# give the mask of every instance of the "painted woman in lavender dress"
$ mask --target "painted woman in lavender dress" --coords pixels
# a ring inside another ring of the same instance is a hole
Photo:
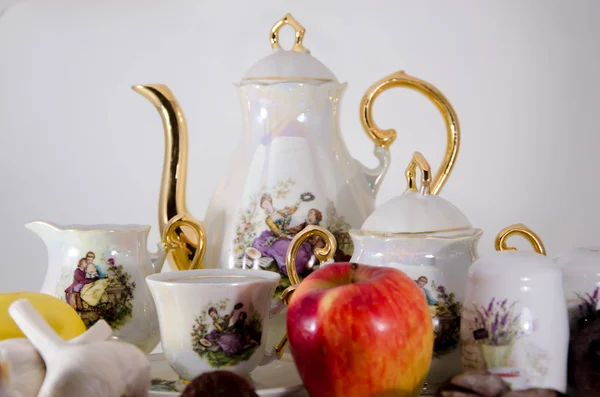
[[[235,311],[241,309],[242,303],[237,303],[231,313],[222,316],[224,317],[219,316],[217,309],[213,307],[209,308],[208,313],[213,320],[214,329],[206,335],[205,339],[221,348],[226,355],[234,355],[242,349],[242,335],[239,333],[230,331],[230,323]],[[244,311],[244,319],[248,316]]]
[[[274,259],[280,272],[287,276],[286,261],[286,256],[288,248],[295,233],[288,232],[293,215],[298,209],[302,201],[310,201],[314,199],[313,195],[309,193],[303,193],[298,201],[291,207],[285,207],[280,210],[274,208],[272,198],[268,193],[264,193],[260,200],[260,205],[267,216],[265,220],[268,229],[262,232],[254,241],[252,245],[255,248],[264,256],[270,257]],[[308,242],[304,242],[300,247],[296,259],[296,269],[299,275],[303,275],[306,270],[308,262],[312,254],[312,247]]]

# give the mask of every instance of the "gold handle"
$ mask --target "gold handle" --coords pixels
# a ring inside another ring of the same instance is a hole
[[[281,48],[279,41],[279,31],[283,26],[288,25],[292,27],[295,31],[295,41],[293,46],[292,51],[305,53],[309,54],[311,52],[304,47],[302,43],[304,36],[305,32],[305,28],[288,12],[283,18],[274,24],[271,30],[270,35],[270,39],[271,45],[273,49],[277,49]]]
[[[172,254],[173,260],[178,270],[190,270],[203,268],[202,262],[205,253],[207,240],[205,232],[201,224],[198,222],[188,218],[184,215],[179,215],[172,218],[166,226],[163,235],[163,241],[168,251]],[[195,232],[198,238],[198,243],[196,244],[189,240],[186,233],[182,229],[182,227],[189,227]],[[188,249],[189,246],[195,247],[194,252]]]
[[[497,236],[495,242],[495,249],[498,251],[511,251],[516,250],[516,248],[507,246],[507,239],[514,235],[519,235],[525,238],[533,247],[536,252],[543,255],[546,255],[546,251],[542,241],[538,235],[526,226],[523,224],[514,224],[502,229]]]
[[[410,162],[406,169],[405,173],[407,179],[408,189],[412,191],[417,191],[416,174],[416,169],[418,166],[421,170],[422,177],[421,178],[421,187],[425,195],[430,193],[431,173],[430,165],[425,158],[420,152],[414,152],[413,157]]]
[[[337,248],[336,240],[332,233],[326,229],[315,225],[310,225],[305,228],[293,238],[288,249],[286,257],[286,268],[291,285],[283,291],[281,298],[284,304],[288,305],[295,290],[301,281],[296,269],[296,258],[299,248],[304,242],[313,237],[319,237],[325,239],[325,247],[316,249],[314,253],[321,263],[333,259]],[[288,339],[286,332],[276,347],[277,358],[281,358],[287,344]]]
[[[441,190],[453,168],[459,150],[460,136],[460,128],[458,118],[451,104],[439,90],[427,82],[406,74],[404,71],[398,71],[378,81],[369,88],[362,98],[360,108],[362,126],[377,146],[388,148],[393,142],[397,135],[396,130],[392,129],[381,130],[373,120],[372,107],[375,100],[380,94],[390,88],[399,87],[406,87],[420,92],[433,102],[444,118],[446,126],[448,139],[445,157],[431,185],[431,194],[438,194]]]

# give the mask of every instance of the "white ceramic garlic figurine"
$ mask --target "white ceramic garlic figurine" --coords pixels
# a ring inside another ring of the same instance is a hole
[[[36,397],[44,380],[46,373],[46,368],[42,358],[33,344],[26,338],[13,338],[0,341],[0,397]],[[106,340],[112,337],[112,331],[108,324],[104,321],[100,321],[95,324],[85,333],[68,341],[69,344],[84,344],[99,341]]]
[[[41,357],[38,352],[28,339],[24,338],[5,339],[0,344],[0,397],[16,396],[23,397],[36,397],[45,377],[45,366]]]
[[[37,397],[85,396],[90,397],[144,397],[148,395],[151,384],[150,364],[144,353],[134,345],[116,340],[95,340],[88,343],[70,343],[63,340],[45,321],[30,303],[25,299],[19,299],[9,306],[9,313],[15,322],[39,352],[46,365],[46,375]],[[92,331],[92,327],[81,336]]]

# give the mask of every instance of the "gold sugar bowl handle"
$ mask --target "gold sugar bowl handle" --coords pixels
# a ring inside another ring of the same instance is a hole
[[[322,227],[314,225],[310,225],[305,228],[292,239],[287,251],[286,260],[286,269],[291,285],[283,291],[281,298],[284,304],[288,305],[291,300],[294,291],[301,281],[296,268],[296,257],[301,246],[305,242],[310,239],[320,238],[324,240],[325,246],[321,248],[317,248],[313,251],[316,257],[321,263],[328,261],[333,260],[337,247],[336,240],[332,233]],[[279,359],[282,356],[288,341],[286,332],[275,348]]]
[[[539,236],[532,230],[520,222],[519,224],[510,225],[501,230],[498,234],[495,241],[495,249],[498,251],[513,251],[517,249],[514,247],[510,247],[507,245],[507,241],[511,236],[518,235],[525,238],[533,247],[536,252],[543,255],[546,255],[546,251],[543,243]]]
[[[200,269],[204,267],[202,262],[206,251],[207,238],[204,229],[200,223],[191,219],[185,215],[179,215],[174,217],[167,223],[163,234],[162,241],[169,253],[173,256],[173,260],[178,270],[189,270]],[[190,241],[187,233],[183,232],[183,227],[189,228],[196,234],[198,239],[197,243]],[[188,249],[189,245],[194,248],[194,252]]]
[[[447,143],[445,157],[430,187],[431,194],[439,194],[454,166],[459,149],[460,139],[460,128],[457,114],[448,100],[438,89],[429,83],[407,74],[403,71],[398,71],[374,83],[363,96],[360,106],[360,114],[362,126],[377,146],[387,148],[393,143],[397,136],[396,129],[381,129],[375,122],[372,115],[372,109],[374,101],[382,92],[395,87],[403,87],[415,90],[426,96],[436,107],[441,113],[444,119],[447,131]]]
[[[310,51],[304,47],[302,43],[305,33],[305,28],[288,12],[284,17],[274,24],[271,29],[270,36],[270,41],[272,49],[280,49],[279,32],[283,26],[288,25],[295,30],[295,37],[294,46],[292,47],[292,51],[305,53],[309,55]]]

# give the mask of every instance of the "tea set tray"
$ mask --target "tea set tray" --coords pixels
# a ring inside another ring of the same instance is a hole
[[[255,387],[257,394],[262,397],[308,397],[294,363],[292,357],[289,353],[284,353],[282,358],[262,367],[258,367],[251,373],[251,380]],[[149,354],[152,371],[152,386],[149,397],[179,397],[181,393],[176,391],[174,386],[175,382],[178,378],[167,362],[163,353]]]

